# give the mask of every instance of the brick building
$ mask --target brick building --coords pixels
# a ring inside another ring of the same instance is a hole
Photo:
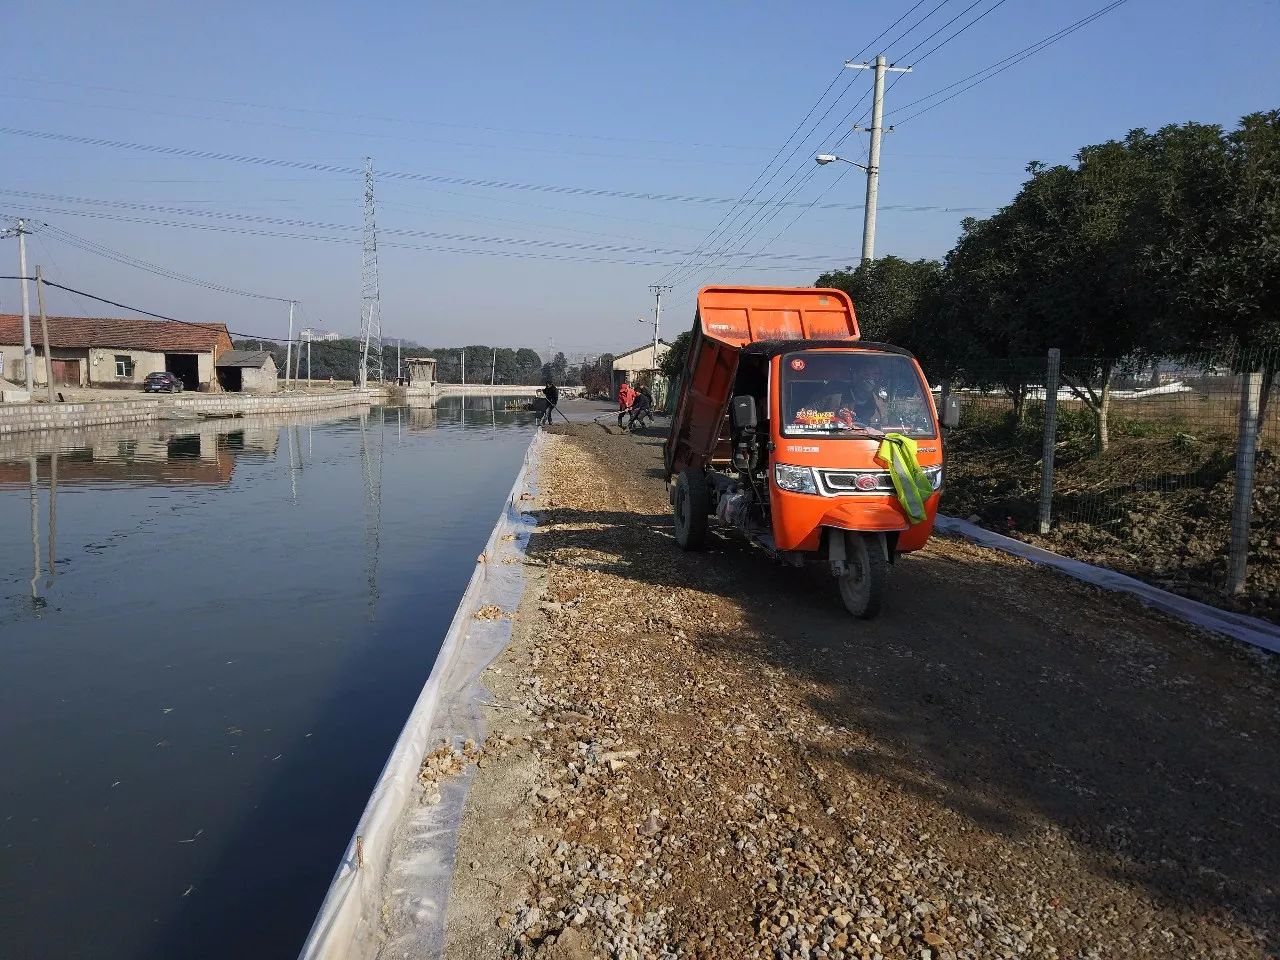
[[[134,388],[140,386],[148,373],[167,371],[182,379],[186,390],[220,391],[215,371],[215,359],[233,347],[224,324],[190,324],[173,321],[102,318],[47,317],[54,384],[67,386]],[[4,313],[0,317],[0,377],[21,384],[25,379],[22,351],[22,317]],[[39,318],[31,318],[35,358],[33,376],[38,386],[47,383]]]

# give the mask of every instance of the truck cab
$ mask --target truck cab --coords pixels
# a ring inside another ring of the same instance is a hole
[[[704,547],[711,524],[740,531],[778,560],[792,564],[825,563],[836,578],[844,605],[857,617],[875,616],[881,607],[890,571],[900,555],[923,547],[931,533],[943,479],[942,430],[929,387],[914,357],[900,347],[861,340],[852,301],[840,290],[708,286],[699,293],[694,333],[664,454],[678,542],[689,551]],[[911,448],[912,482],[903,487],[902,461],[885,453]]]

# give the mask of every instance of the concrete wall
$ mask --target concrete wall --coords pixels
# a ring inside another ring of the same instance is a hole
[[[116,348],[66,349],[55,348],[50,351],[55,359],[79,359],[81,364],[81,384],[96,386],[140,386],[149,372],[162,372],[166,369],[164,352],[159,352]],[[25,383],[21,345],[0,345],[0,356],[4,357],[0,369],[0,376],[17,383]],[[211,382],[214,372],[213,358],[211,352],[196,353],[199,380],[202,386]],[[126,378],[116,377],[116,356],[130,356],[134,362],[133,376]],[[36,383],[43,385],[46,381],[42,347],[36,344],[36,358],[33,374]],[[195,351],[172,351],[176,353],[192,353]]]
[[[0,435],[30,431],[69,429],[159,420],[167,416],[200,415],[210,416],[251,415],[274,413],[284,414],[367,404],[380,394],[375,391],[353,391],[320,395],[294,395],[252,396],[241,394],[177,395],[163,399],[139,397],[131,400],[57,404],[35,403],[0,405]]]
[[[278,390],[278,381],[277,372],[273,361],[269,359],[262,368],[241,368],[242,384],[241,388],[243,392],[256,394],[273,393]]]
[[[164,354],[155,352],[114,348],[93,348],[88,351],[89,385],[141,385],[150,372],[163,372],[165,368]],[[116,356],[129,356],[134,360],[133,373],[131,377],[118,377],[116,373]]]
[[[0,351],[0,377],[18,384],[25,384],[25,372],[22,360],[22,349],[20,345],[2,345]],[[55,360],[76,360],[80,368],[78,385],[85,385],[88,363],[88,350],[53,348],[50,353]],[[47,383],[45,362],[42,347],[36,347],[35,361],[33,367],[33,377],[36,385],[43,386]]]

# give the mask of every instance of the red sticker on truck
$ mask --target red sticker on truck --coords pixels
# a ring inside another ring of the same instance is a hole
[[[804,360],[801,358],[793,358],[790,362],[791,369],[797,371],[803,371],[806,365]]]

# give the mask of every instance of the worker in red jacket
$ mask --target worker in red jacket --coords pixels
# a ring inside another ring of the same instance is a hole
[[[636,394],[635,390],[627,382],[623,382],[619,388],[618,393],[619,408],[618,421],[618,426],[622,428],[624,418],[630,410],[634,401]]]

